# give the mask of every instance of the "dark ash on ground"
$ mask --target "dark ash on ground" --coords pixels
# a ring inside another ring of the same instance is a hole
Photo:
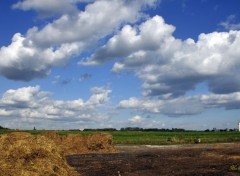
[[[79,173],[79,175],[88,176],[138,176],[142,175],[147,176],[157,176],[161,175],[174,176],[200,176],[235,176],[240,175],[240,171],[231,170],[231,166],[235,166],[240,164],[240,143],[230,144],[212,144],[182,145],[168,146],[170,147],[154,146],[120,146],[116,147],[122,152],[115,154],[96,154],[74,155],[66,157],[69,164],[75,168]]]

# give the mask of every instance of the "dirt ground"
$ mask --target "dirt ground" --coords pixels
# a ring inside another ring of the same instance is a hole
[[[235,176],[240,175],[240,143],[232,143],[230,144],[206,144],[184,145],[160,146],[151,146],[147,145],[143,146],[117,146],[117,147],[121,153],[109,154],[94,154],[74,155],[66,157],[69,164],[82,176],[166,176],[207,176]]]

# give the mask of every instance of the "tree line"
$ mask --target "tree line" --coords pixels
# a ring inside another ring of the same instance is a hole
[[[182,131],[185,131],[185,129],[177,128],[167,129],[161,128],[163,129],[153,128],[148,128],[132,127],[122,127],[124,128],[120,128],[120,130],[118,130],[114,128],[109,128],[93,129],[85,129],[82,131],[170,131],[168,132],[173,131],[175,132],[180,131],[178,132]]]
[[[123,127],[119,129],[119,130],[115,128],[98,128],[94,129],[90,128],[84,129],[81,131],[151,131],[168,132],[177,132],[194,131],[198,131],[196,130],[188,130],[181,128],[170,128],[172,129],[164,128],[149,128],[133,127]],[[219,132],[230,131],[237,131],[237,129],[218,129],[214,128],[213,129],[199,130],[201,131],[210,132],[214,132],[221,131]],[[79,129],[72,129],[74,130],[69,130],[72,131],[79,131]]]
[[[0,124],[0,130],[8,130],[8,128],[2,127]]]

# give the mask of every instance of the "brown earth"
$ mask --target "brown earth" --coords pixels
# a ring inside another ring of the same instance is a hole
[[[156,146],[147,145],[143,146],[117,146],[116,149],[112,146],[112,136],[99,133],[88,136],[75,135],[59,136],[55,133],[49,133],[42,135],[38,135],[34,136],[27,133],[12,133],[0,136],[0,175],[7,176],[72,176],[78,175],[89,176],[150,176],[168,175],[187,176],[212,176],[235,176],[240,175],[240,143],[220,144],[206,144],[184,145]],[[117,153],[117,148],[119,152]]]
[[[94,154],[74,155],[66,157],[69,164],[82,176],[235,176],[240,175],[240,143],[232,143],[230,144],[207,144],[185,145],[159,146],[116,146],[122,153],[108,154]]]

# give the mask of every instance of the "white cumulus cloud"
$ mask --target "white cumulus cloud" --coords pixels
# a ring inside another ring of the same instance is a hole
[[[20,80],[29,81],[36,78],[41,78],[47,76],[50,72],[52,67],[60,66],[64,65],[69,58],[80,48],[81,48],[81,44],[74,43],[70,44],[62,44],[56,51],[53,47],[47,48],[42,48],[35,45],[29,40],[27,44],[26,38],[19,33],[17,33],[12,37],[12,42],[9,46],[0,48],[0,73],[7,78],[15,80]]]
[[[118,58],[112,69],[113,72],[119,72],[125,70],[132,70],[143,82],[143,95],[148,96],[170,96],[175,97],[184,95],[187,92],[195,89],[196,85],[203,82],[207,82],[209,91],[216,93],[232,93],[240,90],[239,78],[237,77],[240,67],[240,51],[238,47],[240,44],[240,31],[218,32],[214,32],[206,34],[200,34],[197,41],[190,38],[186,40],[177,39],[173,35],[175,27],[166,23],[162,17],[158,16],[150,18],[138,26],[125,25],[121,31],[110,39],[105,45],[94,53],[87,61],[90,64],[100,64],[110,60]]]
[[[137,122],[141,122],[143,120],[141,116],[137,115],[135,116],[133,116],[133,117],[129,119],[129,121],[134,123]]]
[[[119,102],[118,108],[128,109],[132,109],[138,111],[140,111],[146,113],[163,114],[169,116],[182,116],[198,114],[213,108],[224,108],[227,110],[235,109],[239,109],[240,107],[240,92],[233,92],[235,93],[225,94],[210,94],[204,95],[206,94],[191,96],[181,96],[176,98],[166,99],[151,99],[147,98],[143,99],[139,99],[134,97],[132,97],[127,100],[123,100]]]
[[[67,123],[74,122],[78,123],[83,122],[100,122],[105,120],[111,117],[106,113],[101,112],[100,109],[105,107],[105,106],[109,101],[109,95],[111,92],[111,90],[101,87],[94,87],[91,91],[92,95],[85,101],[79,97],[79,99],[66,101],[62,100],[55,100],[51,98],[49,92],[45,92],[40,90],[40,86],[33,87],[25,87],[14,90],[12,89],[6,91],[2,96],[0,100],[0,117],[8,119],[18,119],[19,122],[24,121],[42,121],[43,123],[49,120],[53,123],[56,121],[61,121]]]
[[[25,11],[30,10],[35,10],[41,18],[49,17],[57,15],[68,14],[72,14],[77,12],[78,10],[76,6],[77,3],[85,2],[88,3],[93,1],[95,0],[50,0],[52,1],[46,0],[40,0],[42,1],[36,0],[22,0],[24,1],[19,1],[11,6],[14,9],[20,9]]]
[[[150,19],[143,23],[137,28],[135,28],[129,25],[124,26],[120,32],[116,35],[111,38],[106,45],[105,45],[89,58],[88,58],[87,62],[94,64],[100,64],[113,58],[132,57],[132,54],[140,55],[145,53],[142,52],[150,52],[156,50],[159,46],[160,43],[171,38],[171,35],[175,29],[175,26],[165,24],[164,20],[161,16],[156,16]],[[139,59],[138,64],[143,64],[147,61],[143,59]],[[137,64],[137,61],[131,65]],[[128,60],[133,60],[132,58]],[[140,57],[135,57],[138,58]]]
[[[0,74],[8,79],[29,81],[33,79],[45,77],[50,74],[52,68],[65,65],[72,57],[80,54],[85,49],[91,46],[95,46],[99,40],[111,34],[120,27],[123,23],[133,23],[143,17],[142,10],[144,7],[154,5],[155,0],[149,1],[133,1],[129,2],[124,0],[119,1],[115,0],[111,1],[107,0],[91,1],[84,1],[64,0],[47,2],[47,1],[26,0],[17,2],[13,7],[25,10],[33,9],[33,10],[57,12],[63,12],[57,19],[54,19],[41,28],[36,26],[31,28],[24,34],[16,33],[12,38],[12,43],[7,46],[2,46],[0,49]],[[82,11],[77,8],[77,3],[82,2],[88,3]],[[77,11],[73,13],[68,13],[68,11]]]

